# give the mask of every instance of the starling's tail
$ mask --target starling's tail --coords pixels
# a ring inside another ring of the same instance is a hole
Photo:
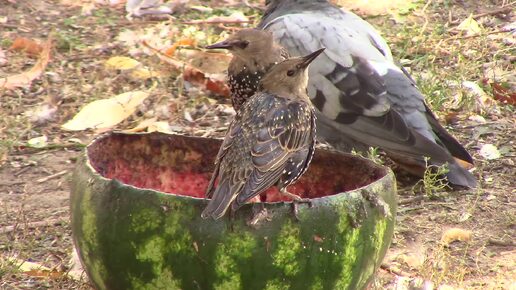
[[[209,202],[206,208],[202,211],[201,217],[205,219],[211,217],[216,220],[222,217],[225,213],[236,196],[236,195],[231,193],[230,190],[229,181],[224,179],[217,187],[213,195],[213,197]]]

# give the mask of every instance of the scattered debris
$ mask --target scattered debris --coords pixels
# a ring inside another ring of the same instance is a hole
[[[492,144],[484,144],[481,148],[479,152],[480,156],[481,156],[487,160],[492,160],[497,159],[501,157],[501,153],[500,152],[496,146]]]

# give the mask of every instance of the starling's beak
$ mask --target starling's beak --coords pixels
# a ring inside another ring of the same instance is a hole
[[[232,48],[234,44],[231,41],[225,40],[224,41],[213,44],[205,47],[207,49],[230,49]]]
[[[326,49],[324,48],[322,48],[310,54],[303,57],[302,58],[302,62],[297,66],[300,68],[305,68],[318,56]]]

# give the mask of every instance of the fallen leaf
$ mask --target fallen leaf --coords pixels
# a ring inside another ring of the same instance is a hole
[[[62,129],[73,131],[85,130],[90,128],[101,129],[111,128],[121,122],[134,113],[137,107],[149,96],[149,92],[139,91],[135,91],[133,92],[127,92],[108,99],[98,100],[88,104],[80,110],[80,111],[73,119],[62,125]]]
[[[193,66],[172,57],[166,55],[157,49],[151,46],[145,41],[141,44],[149,48],[157,54],[160,59],[170,64],[175,68],[179,70],[183,69],[183,79],[204,89],[212,92],[219,95],[228,97],[230,94],[229,88],[224,80],[220,78],[220,75],[216,74],[206,74],[199,69]]]
[[[482,32],[482,28],[481,27],[475,19],[474,19],[472,14],[470,14],[469,17],[462,21],[457,27],[457,29],[466,32],[466,35],[472,35],[477,34]]]
[[[455,123],[459,120],[459,116],[458,112],[448,111],[444,117],[444,120],[446,124],[450,124]]]
[[[191,8],[190,9],[205,13],[211,13],[213,12],[213,8],[207,6],[197,5],[193,5],[189,7]]]
[[[112,57],[105,62],[105,66],[109,69],[125,70],[129,70],[134,69],[139,66],[141,65],[141,63],[134,59],[129,57],[121,56],[114,56],[116,57]]]
[[[27,275],[34,277],[58,278],[60,278],[65,275],[65,273],[53,270],[37,263],[22,260],[14,258],[7,258],[8,262],[14,265],[20,271]]]
[[[124,130],[121,132],[133,133],[137,132],[141,132],[145,131],[148,127],[157,122],[157,118],[155,117],[147,119],[146,119],[142,121],[136,126],[130,129]]]
[[[43,135],[43,136],[33,138],[29,140],[28,141],[27,143],[28,147],[37,148],[43,148],[47,146],[48,144],[48,140],[47,136]]]
[[[501,153],[500,152],[496,146],[492,144],[484,144],[481,148],[479,153],[484,159],[488,160],[492,160],[497,159],[501,157]]]
[[[483,90],[477,83],[469,81],[463,81],[462,84],[463,87],[468,89],[476,98],[476,103],[477,103],[480,110],[481,111],[487,111],[493,109],[497,109],[497,105],[496,101]]]
[[[26,53],[31,56],[36,56],[40,55],[43,50],[43,47],[35,41],[34,40],[23,37],[17,37],[13,42],[9,49],[11,51],[21,51]]]
[[[62,277],[66,274],[63,272],[61,272],[53,270],[48,271],[46,270],[30,270],[23,273],[32,277],[47,278],[57,279]]]
[[[243,14],[243,12],[237,11],[228,16],[212,16],[206,19],[202,20],[196,20],[186,21],[182,23],[189,24],[197,24],[212,23],[216,24],[221,23],[246,23],[251,22],[248,17]]]
[[[441,242],[446,245],[448,245],[453,242],[456,241],[460,241],[467,242],[471,240],[472,236],[472,232],[468,230],[466,230],[459,228],[452,228],[447,230],[443,233],[443,234],[441,238]]]
[[[165,50],[164,54],[168,56],[173,56],[178,46],[195,46],[196,42],[196,40],[191,38],[187,38],[185,39],[181,39],[175,42],[172,46]]]
[[[80,15],[83,16],[89,16],[93,15],[93,11],[97,8],[96,7],[95,3],[91,3],[93,2],[89,3],[85,3],[82,5],[81,6],[81,11]]]
[[[139,17],[145,15],[150,15],[170,14],[173,12],[171,8],[165,5],[163,5],[163,1],[159,0],[127,0],[126,5],[127,18],[131,18],[133,16]]]
[[[147,68],[143,67],[141,63],[133,58],[122,56],[116,56],[109,59],[105,62],[106,68],[110,69],[119,70],[125,72],[129,72],[129,75],[134,78],[143,80],[162,75],[160,73],[152,71]]]
[[[2,66],[6,64],[7,63],[7,59],[4,49],[3,51],[1,47],[0,50],[0,66]]]
[[[230,95],[230,91],[225,81],[217,79],[213,79],[198,69],[191,66],[189,66],[184,69],[183,75],[183,79],[196,85],[204,89],[212,92],[218,95],[229,97]]]
[[[46,67],[49,61],[50,57],[50,53],[52,45],[52,39],[50,38],[42,45],[43,49],[38,60],[34,66],[29,70],[20,74],[15,75],[4,78],[0,78],[0,89],[14,89],[20,87],[25,87],[31,84],[31,82],[40,76]]]
[[[50,271],[50,268],[49,268],[37,263],[26,261],[19,259],[11,257],[7,257],[7,261],[12,264],[16,267],[21,271],[24,272],[34,270],[43,270]]]
[[[162,75],[161,73],[150,70],[146,68],[139,68],[132,71],[131,70],[130,76],[136,79],[144,80],[155,77],[158,77]]]
[[[71,138],[67,140],[69,141],[68,142],[76,144],[85,145],[86,145],[85,142],[84,142],[78,138]]]
[[[461,288],[457,289],[455,287],[445,284],[443,284],[439,286],[437,290],[458,290]]]
[[[470,213],[466,212],[464,213],[460,215],[462,216],[460,216],[458,221],[460,222],[464,222],[468,220],[472,215]]]
[[[483,124],[487,122],[485,118],[483,116],[477,115],[473,115],[469,117],[468,116],[468,120],[474,121],[474,122]]]
[[[408,11],[417,7],[416,1],[398,0],[392,0],[388,1],[382,0],[335,0],[331,1],[345,8],[351,10],[356,10],[363,14],[372,15],[372,16],[381,15],[389,13],[399,13],[403,12]]]
[[[493,98],[498,101],[504,104],[515,105],[516,105],[516,92],[514,91],[509,90],[511,89],[505,87],[501,84],[496,82],[494,82],[490,84],[493,91]]]
[[[71,278],[77,281],[80,281],[86,278],[86,275],[81,263],[80,260],[79,256],[75,247],[72,250],[71,257],[68,265],[69,269],[67,275]]]
[[[123,4],[127,3],[126,2],[126,0],[95,0],[95,3],[103,5],[111,6],[115,6]]]
[[[147,132],[153,132],[170,133],[174,133],[171,129],[169,123],[165,121],[161,121],[159,122],[155,122],[149,125],[147,129]]]
[[[230,62],[232,58],[231,54],[226,53],[214,52],[206,52],[197,50],[189,49],[181,50],[181,52],[177,54],[181,59],[185,59],[189,64],[202,71],[209,74],[220,74],[222,77],[223,80],[226,75],[226,71]]]

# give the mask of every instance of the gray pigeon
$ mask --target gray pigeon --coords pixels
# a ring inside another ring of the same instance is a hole
[[[425,103],[424,98],[407,72],[396,65],[386,42],[370,24],[353,13],[342,10],[325,0],[266,0],[267,8],[258,28],[272,32],[275,41],[285,47],[292,56],[304,55],[322,47],[326,48],[322,55],[314,61],[309,70],[308,94],[317,110],[317,128],[318,137],[323,139],[338,149],[348,151],[353,148],[363,150],[370,146],[382,148],[395,161],[410,172],[421,175],[425,167],[425,157],[430,157],[430,164],[437,165],[447,164],[449,171],[446,176],[451,184],[469,187],[475,187],[477,183],[473,175],[459,163],[473,164],[472,158],[462,145],[440,125],[434,115]]]

